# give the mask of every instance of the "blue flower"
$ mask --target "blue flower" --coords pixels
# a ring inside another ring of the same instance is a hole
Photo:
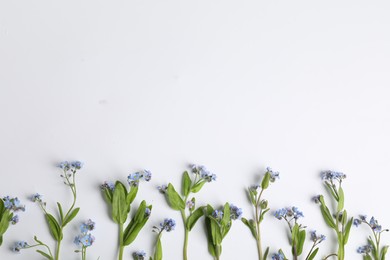
[[[344,173],[340,172],[338,172],[334,171],[329,170],[321,172],[321,177],[323,180],[330,181],[336,180],[341,181],[341,180],[346,178],[346,175]]]
[[[232,204],[230,204],[230,218],[233,220],[241,219],[243,212],[241,208],[239,208],[236,206]]]
[[[65,171],[69,170],[71,166],[69,162],[68,161],[65,161],[61,162],[56,166],[64,170]]]
[[[7,196],[3,198],[4,206],[7,209],[11,211],[17,212],[18,211],[25,211],[25,206],[23,205],[21,205],[20,201],[17,197],[13,198],[11,198],[8,196]]]
[[[105,181],[100,187],[102,190],[107,189],[111,191],[114,191],[115,187],[115,184],[113,182],[109,182]]]
[[[224,214],[223,211],[219,210],[214,210],[212,214],[213,217],[219,221],[222,219]]]
[[[88,234],[82,234],[75,237],[74,242],[77,245],[81,247],[88,247],[92,245],[94,243],[95,239],[90,233],[86,233]]]
[[[143,173],[143,177],[147,182],[151,180],[152,174],[149,170],[144,170]]]
[[[19,216],[18,215],[14,215],[11,219],[11,221],[10,219],[11,224],[15,225],[16,224],[19,222]]]
[[[21,250],[22,249],[29,247],[30,246],[26,243],[28,242],[22,241],[17,241],[11,249],[14,252],[19,253]]]
[[[149,208],[145,208],[145,213],[144,214],[146,215],[144,215],[147,219],[151,214],[151,210]]]
[[[128,182],[130,186],[137,187],[139,185],[139,181],[142,177],[142,176],[140,172],[136,172],[136,173],[129,174],[128,177]]]
[[[175,220],[170,218],[166,218],[165,220],[164,218],[164,222],[160,223],[161,230],[166,230],[168,232],[173,231],[176,225],[176,224]]]
[[[160,185],[162,186],[158,186],[157,189],[158,189],[160,193],[165,194],[167,190],[168,186],[167,188],[167,185]]]
[[[95,222],[94,222],[90,219],[89,218],[86,222],[82,223],[80,227],[80,231],[83,233],[88,233],[86,232],[91,231],[95,229]]]
[[[73,168],[78,170],[82,168],[83,167],[83,163],[79,161],[74,161],[70,163],[71,167],[73,167]]]
[[[186,204],[187,208],[191,210],[195,207],[195,203],[191,200],[187,201]]]
[[[267,173],[271,174],[270,175],[270,180],[271,182],[275,182],[275,180],[280,178],[279,176],[279,172],[271,170],[273,169],[269,167],[266,168]]]
[[[360,254],[364,254],[368,255],[372,250],[373,249],[371,245],[364,245],[366,246],[362,246],[357,249],[357,252]]]
[[[318,244],[319,243],[320,243],[326,239],[326,236],[321,234],[322,235],[318,235],[317,236],[316,231],[312,231],[311,233],[311,237],[312,241]]]
[[[286,208],[281,208],[283,209],[280,209],[276,211],[275,211],[274,215],[277,219],[281,220],[281,219],[286,217],[287,212]]]
[[[382,230],[382,226],[378,224],[378,222],[373,216],[370,220],[369,224],[373,231],[376,232],[380,232]]]
[[[37,193],[35,194],[33,194],[30,198],[32,202],[42,202],[42,198],[43,196]]]
[[[355,218],[353,222],[353,225],[357,227],[362,223],[362,220],[361,219],[357,219]]]
[[[208,182],[215,181],[217,177],[216,175],[208,171],[206,167],[202,165],[200,165],[190,164],[191,172],[195,174],[200,175],[200,177]]]
[[[144,260],[146,256],[146,253],[143,251],[137,251],[133,253],[134,260]]]
[[[272,260],[284,260],[285,259],[283,254],[279,253],[275,253],[271,256]]]

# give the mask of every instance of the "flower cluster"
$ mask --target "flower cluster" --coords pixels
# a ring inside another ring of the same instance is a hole
[[[107,189],[111,191],[114,191],[115,187],[115,184],[114,183],[109,181],[105,181],[104,183],[100,185],[100,188],[103,190]]]
[[[243,212],[241,208],[239,208],[236,206],[232,204],[230,204],[230,218],[233,220],[241,219]]]
[[[382,231],[382,227],[374,217],[371,217],[370,221],[368,223],[367,219],[367,216],[363,215],[360,215],[359,218],[354,219],[353,225],[354,224],[357,228],[360,224],[364,223],[368,225],[373,231],[377,233]]]
[[[132,254],[134,259],[135,260],[144,260],[146,258],[146,254],[145,252],[141,250],[142,251],[137,251]]]
[[[322,171],[321,174],[321,178],[326,181],[331,181],[336,180],[340,182],[347,177],[346,176],[344,173],[340,172],[333,171],[329,170],[326,171]]]
[[[200,165],[190,164],[191,172],[199,176],[203,179],[208,182],[215,181],[217,177],[217,176],[209,171],[205,166],[201,165]]]
[[[326,239],[326,236],[321,234],[322,235],[317,235],[316,231],[315,230],[311,232],[311,239],[315,244],[319,244],[320,243]]]
[[[268,174],[269,172],[270,176],[270,180],[271,182],[275,182],[276,179],[279,179],[279,172],[275,171],[273,171],[271,167],[267,167],[266,170]]]
[[[152,176],[152,173],[148,170],[141,170],[143,171],[133,173],[128,175],[128,176],[127,180],[130,186],[134,187],[138,187],[139,183],[140,180],[143,179],[146,181],[150,181]]]
[[[286,219],[287,217],[292,218],[296,220],[301,217],[304,217],[303,213],[300,211],[299,211],[297,207],[287,207],[280,209],[276,211],[275,211],[274,215],[277,219],[281,220],[282,218]]]
[[[90,220],[88,220],[80,225],[80,228],[81,234],[75,237],[74,242],[77,246],[84,248],[91,246],[94,243],[95,239],[89,231],[91,231],[95,229],[95,222],[89,219]]]
[[[162,194],[165,194],[167,190],[168,186],[166,185],[162,185],[157,187],[158,191]]]
[[[274,260],[284,260],[285,258],[283,254],[281,253],[274,253],[273,255],[272,253],[271,259]]]
[[[163,231],[164,230],[168,232],[173,231],[175,228],[176,224],[175,220],[170,218],[166,218],[165,220],[164,218],[164,221],[160,223],[160,227],[161,227],[160,231]]]
[[[212,216],[219,221],[222,220],[224,214],[222,210],[215,210],[212,212]]]
[[[364,245],[366,246],[362,246],[357,249],[357,252],[360,254],[369,255],[373,249],[374,248],[370,245]]]
[[[4,206],[7,209],[14,212],[23,211],[25,211],[25,206],[20,204],[22,203],[20,201],[16,196],[15,198],[11,198],[8,196],[7,196],[3,198]]]
[[[19,241],[15,242],[15,243],[11,250],[16,253],[20,253],[21,250],[29,247],[28,243],[24,241]]]
[[[65,161],[60,163],[56,166],[58,167],[64,170],[64,171],[73,170],[73,171],[81,169],[83,167],[83,163],[79,161],[73,161],[71,162]]]

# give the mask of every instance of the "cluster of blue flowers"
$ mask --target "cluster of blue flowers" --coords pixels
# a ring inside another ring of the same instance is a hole
[[[170,218],[166,218],[162,223],[160,223],[161,230],[159,231],[163,231],[164,230],[168,232],[173,231],[175,228],[176,224],[175,220]]]
[[[146,254],[145,252],[141,250],[142,251],[137,251],[132,254],[134,259],[135,260],[144,260],[146,258]]]
[[[370,227],[374,232],[378,232],[377,233],[382,231],[382,227],[374,217],[371,217],[370,221],[368,223],[367,218],[368,217],[364,215],[360,215],[359,218],[354,219],[353,225],[354,224],[357,228],[360,224],[364,223],[370,226]]]
[[[215,181],[217,177],[217,176],[209,171],[205,166],[201,165],[190,164],[191,172],[200,176],[200,178],[201,178],[208,182]]]
[[[287,217],[292,218],[297,220],[298,219],[301,217],[304,217],[303,213],[300,211],[299,211],[297,207],[287,207],[280,209],[276,211],[275,211],[274,215],[277,219],[281,220],[282,218],[287,219]]]
[[[275,171],[273,171],[271,167],[267,167],[266,170],[266,172],[270,174],[270,180],[271,182],[275,182],[276,179],[279,179],[279,172]]]
[[[17,197],[13,198],[7,196],[2,199],[4,204],[4,208],[10,211],[14,212],[25,211],[25,205],[22,205],[20,201]],[[19,222],[19,216],[16,214],[11,217],[10,221],[13,226]]]
[[[284,260],[285,258],[283,254],[281,253],[275,253],[271,255],[271,259],[274,260]]]
[[[230,204],[230,219],[233,220],[241,219],[243,213],[242,209],[232,204]],[[214,210],[212,213],[212,217],[219,221],[222,220],[223,216],[224,216],[224,212],[221,210]]]
[[[73,161],[71,162],[65,161],[60,163],[56,166],[66,171],[71,170],[78,170],[82,168],[83,167],[83,163],[79,161]]]
[[[114,191],[115,187],[115,184],[114,183],[109,181],[106,181],[100,186],[102,190],[107,189],[113,191]]]
[[[325,240],[326,238],[326,236],[321,234],[322,235],[317,235],[316,231],[315,230],[311,232],[311,239],[314,243],[318,244]]]
[[[149,181],[151,180],[152,174],[149,170],[141,170],[143,171],[133,173],[128,175],[128,176],[127,180],[130,186],[134,187],[138,187],[139,185],[139,181],[143,179],[148,182]]]
[[[80,228],[81,234],[77,235],[74,240],[74,243],[78,246],[82,248],[85,248],[90,246],[94,243],[95,239],[93,235],[90,233],[89,232],[95,229],[95,222],[94,222],[90,219],[80,225]]]
[[[344,173],[340,172],[333,171],[329,170],[325,171],[322,171],[321,174],[321,178],[326,181],[332,181],[334,180],[341,181],[346,178],[346,175]]]
[[[21,250],[29,247],[28,243],[24,241],[17,241],[11,249],[12,251],[16,253],[20,253]]]

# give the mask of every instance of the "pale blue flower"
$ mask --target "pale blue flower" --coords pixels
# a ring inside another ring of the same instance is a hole
[[[173,231],[176,225],[176,224],[175,220],[170,218],[166,218],[165,220],[164,218],[164,222],[160,223],[161,230],[166,230],[168,232]]]
[[[133,253],[133,256],[134,260],[144,260],[146,258],[146,254],[145,252],[141,250],[142,251],[137,251]]]
[[[233,220],[241,219],[243,212],[241,208],[239,208],[236,206],[232,204],[230,204],[230,218]]]
[[[28,243],[24,241],[17,241],[11,249],[14,252],[19,253],[21,250],[22,249],[29,247]]]

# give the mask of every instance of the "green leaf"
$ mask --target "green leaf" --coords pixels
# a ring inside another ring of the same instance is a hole
[[[58,201],[57,204],[60,216],[61,223],[63,223],[64,219],[64,217],[62,207],[60,203]]]
[[[130,189],[130,190],[126,197],[126,202],[128,206],[128,213],[130,210],[130,206],[136,197],[136,196],[138,192],[138,186],[136,187],[132,186]]]
[[[253,206],[256,206],[256,199],[257,191],[253,189],[249,188],[248,187],[248,192],[250,200]]]
[[[252,219],[248,221],[247,219],[242,217],[241,220],[249,229],[251,232],[254,238],[257,239],[257,232],[256,228],[255,223]]]
[[[264,176],[262,180],[261,186],[263,190],[267,189],[269,185],[270,181],[271,174],[268,171]]]
[[[203,187],[206,182],[206,181],[203,180],[197,183],[191,188],[191,192],[194,193],[195,193],[199,192],[202,187]]]
[[[308,257],[307,260],[313,260],[317,253],[318,253],[319,249],[320,248],[316,248]]]
[[[0,218],[5,210],[5,208],[4,203],[2,199],[0,199]]]
[[[348,222],[345,228],[344,237],[344,245],[346,245],[348,241],[350,232],[353,222],[353,216]]]
[[[263,259],[267,259],[267,258],[269,251],[269,247],[267,247],[264,253],[263,258]]]
[[[364,255],[363,258],[363,260],[373,260],[371,256],[369,255]]]
[[[389,246],[384,246],[381,250],[380,256],[381,260],[385,260],[385,257],[387,253]]]
[[[320,208],[324,219],[328,226],[334,229],[336,229],[336,225],[332,216],[329,210],[325,204],[321,204]]]
[[[126,198],[127,192],[124,186],[121,182],[117,181],[115,187],[114,193],[113,194],[112,215],[114,222],[119,224],[123,224],[126,222],[128,211],[128,206],[126,202]]]
[[[302,254],[304,244],[306,236],[306,234],[305,230],[301,230],[298,235],[297,252],[297,254],[298,256]]]
[[[1,236],[5,233],[9,226],[9,219],[10,213],[9,211],[5,211],[1,217],[0,222],[0,236]]]
[[[339,200],[339,199],[332,186],[332,185],[327,182],[325,182],[326,186],[328,190],[331,194],[333,198],[337,201]]]
[[[338,196],[339,198],[338,202],[337,211],[340,212],[344,207],[344,192],[341,186],[340,186],[338,190]]]
[[[196,223],[204,214],[204,207],[200,207],[193,211],[192,213],[187,219],[186,224],[186,228],[191,231],[193,227],[194,227]]]
[[[225,203],[223,211],[223,216],[221,222],[222,227],[226,227],[231,225],[231,218],[230,207],[229,203]]]
[[[0,235],[0,247],[2,245],[3,241],[3,237],[4,236]]]
[[[69,215],[65,217],[64,221],[62,225],[64,227],[71,221],[75,218],[78,213],[80,209],[81,208],[77,208],[73,209]]]
[[[166,193],[168,202],[172,209],[177,210],[184,210],[185,208],[185,203],[181,197],[176,191],[171,183],[169,183],[167,189]]]
[[[269,208],[267,209],[265,209],[260,216],[259,222],[262,222],[264,218],[264,215],[271,209]]]
[[[46,258],[52,260],[53,258],[48,254],[40,250],[36,250],[36,252],[37,252]]]
[[[191,187],[192,181],[187,171],[186,170],[183,174],[182,181],[182,192],[183,196],[187,197],[189,194],[191,190]]]
[[[154,260],[162,260],[163,255],[162,252],[162,246],[160,236],[159,236],[157,240],[155,252],[154,256]]]
[[[139,233],[146,223],[148,221],[149,217],[146,216],[145,213],[146,208],[152,209],[152,205],[146,206],[146,201],[142,201],[135,215],[130,222],[126,228],[124,232],[123,242],[126,246],[130,244],[135,240]]]
[[[62,235],[60,226],[57,221],[51,214],[47,213],[46,216],[46,217],[49,227],[50,232],[53,237],[56,241],[61,241],[62,239]]]
[[[107,203],[111,205],[112,203],[113,192],[112,190],[108,188],[104,188],[103,191],[104,198]]]

